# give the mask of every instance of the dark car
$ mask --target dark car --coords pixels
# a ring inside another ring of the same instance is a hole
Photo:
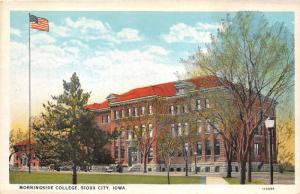
[[[62,166],[58,168],[61,170],[59,171],[71,171],[72,169],[72,167],[70,166]]]

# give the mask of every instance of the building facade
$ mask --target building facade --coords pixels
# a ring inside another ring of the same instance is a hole
[[[176,137],[189,137],[182,140],[182,152],[180,149],[172,161],[171,171],[184,171],[186,167],[186,159],[189,171],[210,172],[225,172],[227,167],[224,146],[224,141],[218,131],[212,128],[208,120],[203,118],[201,113],[207,111],[213,110],[212,98],[219,92],[224,91],[217,77],[207,76],[193,79],[176,81],[133,89],[123,94],[110,94],[104,102],[88,105],[86,108],[96,114],[96,119],[100,129],[115,134],[115,139],[111,141],[109,145],[111,155],[117,163],[127,168],[128,171],[137,171],[142,170],[142,166],[143,160],[147,160],[147,171],[166,171],[165,167],[158,154],[156,139],[162,130],[168,130]],[[268,156],[268,134],[266,128],[262,126],[256,132],[252,146],[252,166],[253,170],[267,170]],[[146,134],[143,144],[137,144],[135,140],[139,137],[138,131]],[[239,171],[238,163],[235,158],[232,167],[233,171]],[[145,150],[148,150],[148,158],[144,157]],[[271,115],[275,117],[275,108]],[[277,142],[274,141],[274,149]]]
[[[28,140],[24,140],[15,144],[13,150],[14,148],[14,152],[12,155],[10,159],[10,164],[12,169],[16,169],[22,171],[26,171],[28,170],[29,160],[29,142]],[[31,141],[31,161],[30,159],[31,170],[40,170],[40,161],[36,155],[34,151],[35,149],[35,142],[33,141]]]

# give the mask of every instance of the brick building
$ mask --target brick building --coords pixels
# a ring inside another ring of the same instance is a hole
[[[11,155],[10,163],[14,169],[17,169],[23,171],[28,170],[29,145],[29,141],[28,140],[24,140],[15,144],[13,150],[14,148],[14,152],[12,156]],[[36,145],[35,141],[31,141],[31,161],[30,159],[31,169],[34,170],[39,170],[40,168],[40,161],[36,156],[34,151],[35,143]]]
[[[135,128],[140,128],[149,133],[149,138],[155,139],[162,129],[168,128],[174,136],[193,135],[193,142],[184,143],[183,150],[178,152],[172,163],[171,171],[184,171],[185,167],[184,153],[186,153],[188,160],[188,167],[190,171],[194,171],[196,162],[196,170],[203,172],[222,172],[226,171],[226,161],[223,141],[221,136],[217,130],[213,130],[206,120],[200,117],[197,113],[210,110],[213,106],[209,99],[217,92],[223,91],[220,83],[216,77],[209,76],[192,79],[176,81],[133,89],[123,94],[110,94],[104,102],[91,104],[85,107],[96,114],[96,118],[100,129],[107,131],[111,133],[117,132],[117,138],[111,141],[109,146],[112,157],[115,159],[116,163],[120,163],[130,171],[141,170],[144,157],[138,146],[132,140],[137,137],[133,132]],[[252,152],[253,170],[264,170],[268,161],[268,134],[265,127],[261,127],[256,133],[253,141]],[[165,168],[157,154],[157,146],[154,140],[150,147],[147,162],[147,171],[165,171]],[[162,127],[161,115],[167,115],[170,120]],[[233,170],[238,172],[239,168],[236,159],[233,163]],[[275,117],[275,108],[271,114]]]

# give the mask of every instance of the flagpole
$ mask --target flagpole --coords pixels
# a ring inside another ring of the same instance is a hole
[[[30,27],[31,29],[30,22],[31,24],[30,19],[30,12],[29,15],[29,40],[28,38],[29,44],[29,72],[28,70],[29,78],[29,97],[28,95],[29,99],[29,125],[28,123],[29,131],[28,129],[29,133],[29,150],[28,161],[29,173],[31,173],[31,53],[30,36],[30,30],[31,32]]]

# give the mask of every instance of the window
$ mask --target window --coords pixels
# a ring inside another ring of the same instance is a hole
[[[187,123],[185,123],[185,135],[188,136],[189,134],[189,124]]]
[[[181,109],[179,108],[182,106],[178,105],[176,108],[176,113],[179,114],[181,113]]]
[[[128,110],[128,117],[131,117],[132,115],[132,111],[130,107]]]
[[[137,125],[135,126],[134,127],[135,131],[134,129],[135,132],[133,134],[133,138],[136,139],[137,138],[137,134],[136,133],[138,132],[139,128]]]
[[[170,112],[173,116],[175,113],[175,108],[172,104],[172,106],[170,106]]]
[[[115,160],[118,159],[118,148],[117,141],[115,141],[114,152],[114,156]]]
[[[199,142],[197,144],[197,154],[198,156],[202,156],[202,144],[203,143]]]
[[[125,143],[122,143],[121,148],[121,158],[124,159],[125,155]]]
[[[202,122],[200,122],[202,121],[198,122],[198,130],[197,131],[198,135],[202,133]]]
[[[121,139],[124,139],[125,137],[125,133],[124,129],[121,129]]]
[[[175,125],[176,124],[171,124],[171,128],[172,136],[175,137],[176,136]]]
[[[214,151],[215,156],[216,155],[220,155],[220,140],[216,140],[215,142]]]
[[[198,99],[196,101],[196,109],[199,110],[201,109],[201,101],[202,100]]]
[[[260,144],[259,143],[255,143],[254,146],[254,154],[256,155],[260,155],[261,154],[260,151],[261,153]]]
[[[141,115],[144,115],[145,113],[145,107],[142,107],[141,110]]]
[[[183,111],[184,113],[188,113],[189,112],[188,105],[184,105],[183,107]]]
[[[137,118],[138,114],[138,108],[134,108],[134,116],[136,116]]]
[[[207,108],[211,107],[209,105],[209,99],[205,99],[205,107]]]
[[[152,105],[149,105],[149,114],[153,114]]]
[[[23,166],[26,166],[27,164],[27,157],[23,156],[21,161]]]
[[[184,94],[185,91],[184,88],[179,88],[178,90],[177,88],[177,93],[180,94]]]
[[[109,123],[110,121],[109,115],[103,115],[102,118],[102,123]]]
[[[183,156],[182,155],[182,151],[178,150],[177,155],[179,157]]]
[[[178,136],[182,136],[182,127],[180,122],[178,125]]]
[[[120,119],[120,112],[116,110],[115,113],[115,119]]]
[[[125,116],[125,111],[123,109],[121,112],[121,118],[124,118]]]
[[[154,132],[153,125],[151,124],[149,124],[149,135],[151,139],[153,136],[153,130]]]
[[[206,132],[209,133],[210,133],[211,129],[210,122],[210,120],[207,120],[207,128]]]
[[[140,126],[142,127],[142,136],[144,137],[146,134],[146,126],[144,125]]]
[[[128,140],[132,140],[132,130],[128,130]]]
[[[153,158],[153,149],[152,146],[149,150],[149,155],[148,156],[149,158]]]
[[[205,154],[208,156],[212,155],[211,154],[211,142],[210,141],[206,141],[205,144]]]
[[[262,135],[262,126],[258,126],[255,130],[254,134],[255,132],[255,135]]]

